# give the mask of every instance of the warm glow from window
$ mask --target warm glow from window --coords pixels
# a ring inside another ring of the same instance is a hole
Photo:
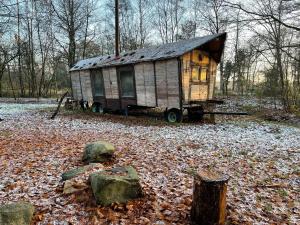
[[[192,81],[195,82],[207,82],[208,68],[203,66],[195,66],[193,67],[192,68]]]
[[[208,68],[206,67],[200,67],[199,71],[200,75],[200,81],[202,82],[206,82],[207,80],[207,76]]]

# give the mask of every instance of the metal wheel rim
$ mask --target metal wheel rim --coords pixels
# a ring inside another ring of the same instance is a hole
[[[92,112],[96,113],[96,107],[95,104],[92,108]]]
[[[97,107],[95,104],[92,108],[92,112],[97,113],[98,113],[103,114],[104,112],[103,107],[101,106],[98,107],[99,111],[97,112]]]
[[[177,120],[177,116],[175,112],[169,112],[168,115],[168,121],[171,122],[176,122]]]
[[[99,113],[102,114],[104,113],[103,107],[101,105],[99,108]]]

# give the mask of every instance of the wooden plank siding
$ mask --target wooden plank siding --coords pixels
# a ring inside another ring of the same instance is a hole
[[[169,59],[171,60],[157,61],[155,62],[156,76],[157,99],[157,101],[158,107],[167,108],[180,108],[180,100],[179,83],[179,79],[178,60],[176,59]]]
[[[215,81],[216,74],[212,72],[216,65],[216,63],[211,59],[207,53],[199,50],[194,50],[187,53],[182,56],[182,67],[181,71],[182,75],[182,87],[183,103],[188,105],[190,101],[204,101],[208,99],[212,98]],[[196,73],[199,73],[196,68],[197,67],[208,67],[207,81],[203,82],[197,82],[193,81],[192,77],[197,76]],[[198,56],[201,55],[201,57]]]
[[[106,99],[119,99],[119,93],[117,75],[116,68],[114,67],[111,67],[107,68],[103,68],[102,70],[104,82],[105,90],[105,95]]]
[[[189,90],[190,86],[191,72],[190,61],[191,63],[190,56],[191,58],[190,54],[192,53],[187,53],[182,56],[182,65],[181,69],[182,81],[182,91],[183,103],[186,103],[186,105],[189,101],[189,96],[190,92]]]
[[[136,100],[129,101],[120,98],[118,75],[116,67],[108,67],[102,68],[103,79],[105,92],[105,96],[98,98],[93,98],[90,70],[72,71],[71,77],[74,100],[84,100],[90,103],[94,100],[100,102],[108,108],[115,109],[125,108],[128,105],[135,105],[148,107],[173,108],[180,108],[182,99],[184,104],[189,104],[189,101],[203,101],[213,98],[216,75],[217,64],[213,59],[208,57],[206,53],[198,50],[194,50],[185,54],[181,58],[181,88],[179,82],[179,62],[177,58],[152,62],[142,62],[134,65],[134,72],[136,96]],[[193,72],[192,65],[207,65],[209,69],[207,82],[196,83],[192,81]],[[199,61],[199,54],[205,56]]]
[[[82,99],[81,89],[79,75],[79,71],[74,71],[70,73],[71,79],[72,88],[73,94],[73,98],[78,101]]]
[[[213,99],[214,95],[214,91],[216,80],[217,68],[217,64],[212,58],[210,61],[210,77],[208,93],[208,99]]]
[[[87,102],[91,103],[93,102],[92,85],[91,87],[90,71],[88,70],[82,70],[84,71],[80,71],[79,75],[80,77],[82,92],[82,99],[85,101],[89,101]]]
[[[205,100],[207,99],[208,91],[208,85],[191,84],[190,89],[190,98],[192,101],[195,100]]]
[[[154,68],[154,64],[152,63],[147,62],[145,63],[141,63],[134,65],[135,75],[136,92],[137,98],[137,105],[141,106],[154,107],[156,106],[155,82]]]

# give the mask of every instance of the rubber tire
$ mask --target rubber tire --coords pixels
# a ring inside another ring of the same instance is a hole
[[[204,116],[203,110],[199,109],[200,110],[194,110],[188,109],[188,118],[190,122],[195,122],[202,121]]]
[[[94,103],[91,108],[91,111],[95,113],[98,113],[103,114],[104,112],[104,110],[101,104],[99,103]]]
[[[179,110],[174,108],[169,110],[168,110],[164,113],[165,119],[166,121],[170,123],[173,123],[178,122],[176,123],[182,122],[183,116],[182,117],[182,112]]]

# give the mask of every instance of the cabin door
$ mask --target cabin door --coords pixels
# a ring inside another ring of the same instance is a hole
[[[183,63],[182,78],[183,76],[182,82],[184,99],[185,103],[189,103],[195,101],[206,101],[209,96],[209,68],[210,62],[209,55],[202,51],[198,50],[194,50],[190,52],[183,55]]]
[[[92,89],[93,99],[94,104],[97,104],[97,107],[100,106],[103,108],[106,108],[106,104],[105,93],[104,83],[103,74],[101,69],[96,69],[98,70],[91,70],[91,85]]]
[[[209,85],[208,78],[208,72],[209,70],[207,65],[202,65],[197,64],[199,65],[191,65],[191,69],[190,86],[190,90],[189,96],[191,101],[202,100],[207,100],[208,96]]]
[[[134,77],[134,67],[132,66],[126,66],[122,67],[119,67],[118,70],[119,93],[120,99],[120,107],[121,109],[125,109],[130,105],[136,105],[137,101],[136,100],[135,78]]]

